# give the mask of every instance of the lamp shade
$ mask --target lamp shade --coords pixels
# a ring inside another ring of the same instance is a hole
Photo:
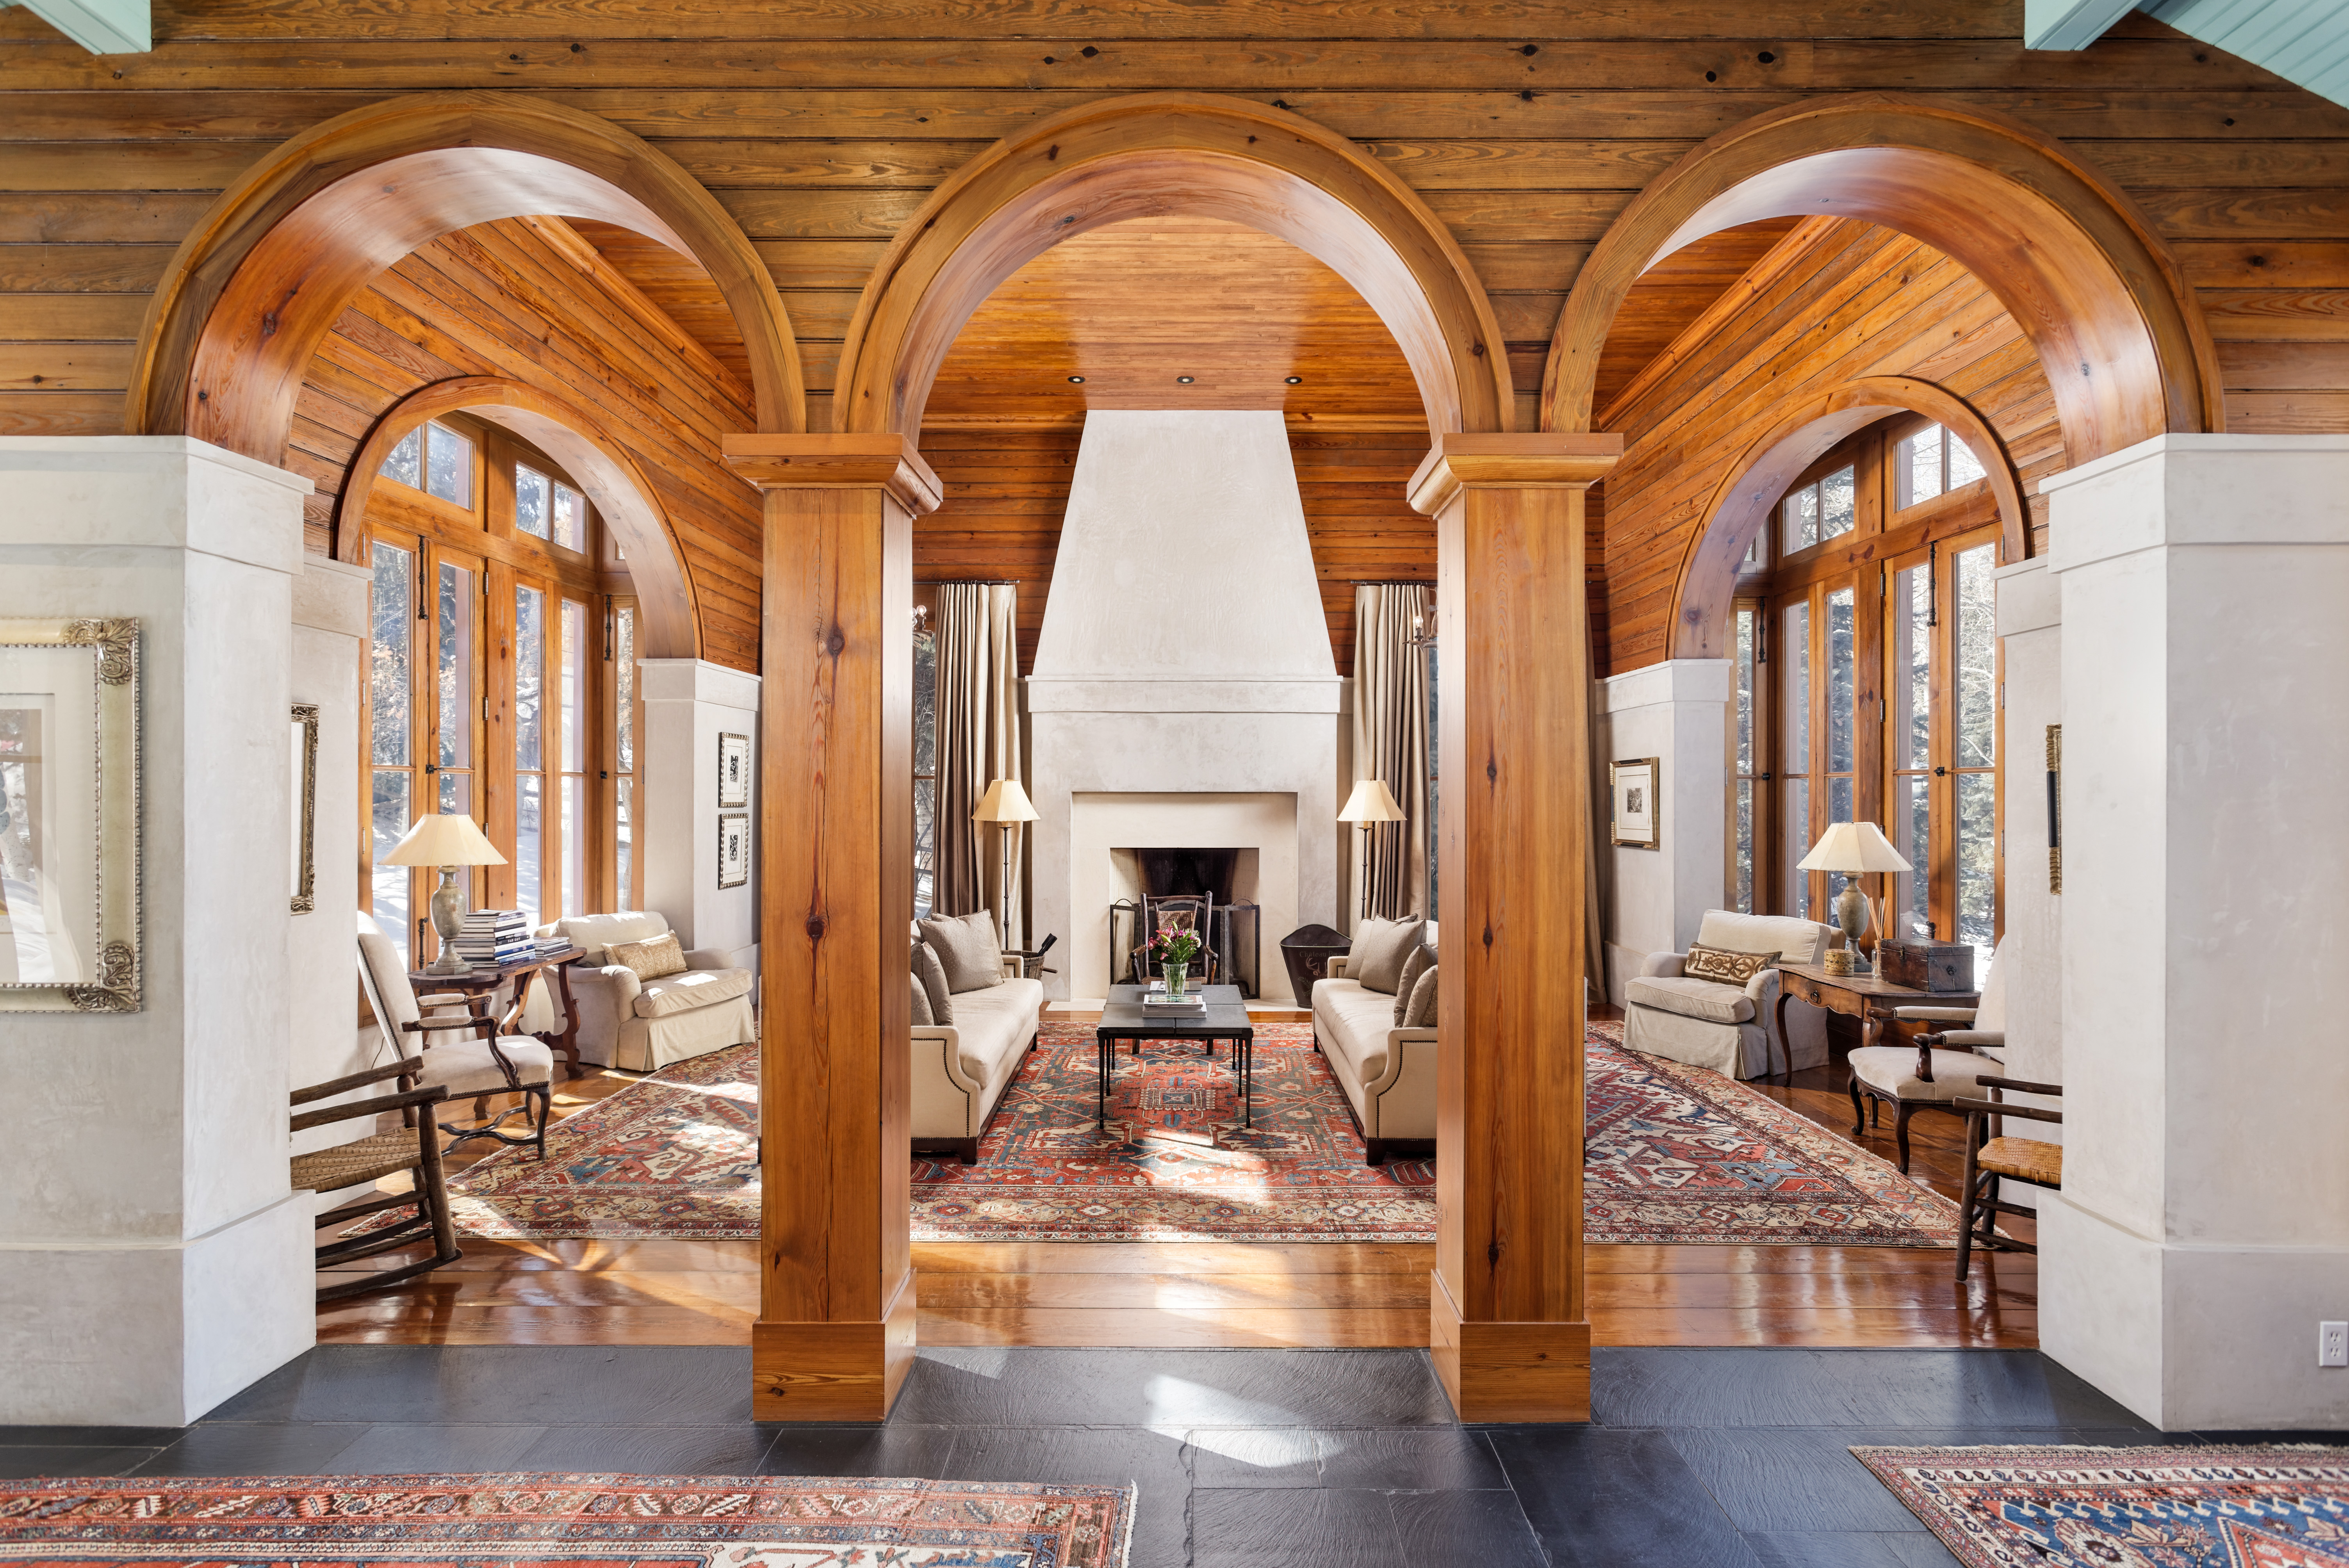
[[[1371,778],[1358,780],[1350,798],[1337,818],[1340,821],[1356,824],[1405,820],[1405,815],[1382,779]]]
[[[508,863],[468,815],[451,813],[425,816],[416,822],[394,849],[380,863],[414,866],[499,865]]]
[[[1799,870],[1855,873],[1906,872],[1913,868],[1872,821],[1832,823],[1798,865]]]
[[[972,816],[972,820],[984,823],[1017,823],[1039,820],[1039,813],[1034,810],[1020,783],[1017,779],[999,779],[991,783]]]

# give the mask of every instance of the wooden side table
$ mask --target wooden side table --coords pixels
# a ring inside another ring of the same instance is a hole
[[[1979,992],[1929,992],[1886,982],[1875,974],[1829,975],[1821,965],[1780,964],[1776,965],[1781,977],[1775,1020],[1775,1034],[1786,1056],[1785,1078],[1792,1082],[1791,1044],[1785,1034],[1785,1014],[1788,1001],[1798,999],[1835,1013],[1856,1017],[1860,1021],[1863,1048],[1878,1044],[1881,1032],[1901,1006],[1928,1006],[1958,1008],[1975,1006],[1979,1001]]]
[[[533,1035],[565,1057],[565,1078],[581,1076],[577,1044],[578,1011],[568,982],[567,966],[571,961],[584,957],[586,950],[576,944],[543,952],[501,965],[476,965],[466,974],[450,975],[413,970],[409,980],[419,996],[436,993],[472,995],[492,993],[510,981],[515,983],[514,1001],[498,1025],[498,1034],[520,1033],[517,1027],[526,1001],[529,978],[543,969],[551,969],[564,1011],[564,1026],[560,1030],[537,1032]]]

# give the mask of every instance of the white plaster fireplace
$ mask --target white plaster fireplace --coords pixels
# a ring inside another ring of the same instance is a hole
[[[1054,998],[1099,998],[1107,985],[1109,905],[1133,892],[1133,849],[1227,847],[1253,852],[1253,900],[1262,906],[1260,970],[1265,1001],[1288,1000],[1278,941],[1304,922],[1334,923],[1338,900],[1341,684],[1335,670],[1282,415],[1276,411],[1094,411],[1087,417],[1028,695],[1035,823],[1031,839],[1034,934],[1059,933],[1065,956],[1045,984]]]

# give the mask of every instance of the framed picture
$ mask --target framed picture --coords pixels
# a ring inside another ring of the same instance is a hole
[[[315,816],[316,791],[316,761],[319,730],[319,708],[316,704],[297,703],[291,707],[292,862],[291,911],[296,913],[315,912]]]
[[[1655,850],[1660,848],[1660,818],[1658,798],[1660,758],[1651,758],[1610,762],[1610,841],[1617,846]]]
[[[747,808],[749,801],[750,758],[750,741],[746,735],[721,733],[719,737],[719,788],[718,803],[720,808]]]
[[[750,818],[748,812],[722,812],[719,819],[718,886],[722,889],[744,885],[748,880],[750,865]]]
[[[141,970],[139,623],[133,619],[0,620],[0,1011],[127,1013],[141,1009]]]

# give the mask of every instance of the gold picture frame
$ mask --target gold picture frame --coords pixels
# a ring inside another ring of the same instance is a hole
[[[294,813],[292,834],[293,883],[291,891],[291,911],[296,914],[315,912],[315,842],[319,709],[316,704],[296,703],[291,706],[292,774]]]
[[[8,877],[7,915],[0,917],[0,1012],[131,1013],[141,1009],[140,623],[132,618],[0,619],[0,873]]]
[[[1661,761],[1658,757],[1610,761],[1610,841],[1615,846],[1658,851],[1661,846],[1660,789]]]

